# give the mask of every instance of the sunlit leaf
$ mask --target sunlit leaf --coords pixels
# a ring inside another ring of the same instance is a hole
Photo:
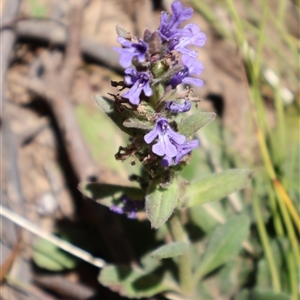
[[[123,125],[123,122],[125,118],[121,116],[121,115],[114,111],[114,102],[111,100],[98,94],[96,95],[95,96],[95,100],[98,105],[104,114],[105,113],[121,130],[130,135],[133,133],[132,129],[128,128]]]
[[[187,188],[187,194],[186,205],[190,207],[191,206],[198,205],[221,199],[227,196],[232,193],[244,188],[248,185],[253,176],[253,172],[251,170],[237,169],[233,169],[218,173],[212,174],[205,176],[190,184]]]
[[[123,123],[124,126],[128,128],[135,128],[145,130],[151,130],[153,128],[153,124],[150,124],[152,123],[146,121],[142,121],[138,119],[134,118],[128,118],[130,119],[126,119]]]
[[[198,112],[200,113],[193,114],[182,119],[178,125],[178,129],[180,133],[187,137],[190,137],[202,127],[211,122],[216,116],[216,114],[211,112]]]
[[[158,179],[152,181],[149,186],[146,193],[146,212],[149,219],[151,223],[151,227],[157,229],[167,221],[173,212],[178,200],[178,184],[176,178],[167,188],[163,188],[159,186],[160,180]]]
[[[209,232],[215,228],[218,224],[223,223],[224,223],[226,219],[226,215],[224,210],[221,205],[220,202],[210,202],[212,203],[207,203],[200,206],[195,206],[190,208],[189,210],[189,214],[193,223],[198,226],[205,232]]]
[[[180,256],[181,255],[188,249],[188,244],[184,242],[174,242],[162,246],[157,249],[150,254],[153,257],[157,259],[162,259]]]
[[[227,221],[224,225],[220,225],[211,235],[208,244],[202,257],[198,268],[197,272],[202,277],[230,260],[238,253],[241,248],[243,242],[247,237],[249,233],[250,222],[248,217],[245,215],[241,215],[233,217]]]

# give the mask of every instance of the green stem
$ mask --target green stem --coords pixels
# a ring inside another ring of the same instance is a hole
[[[256,49],[256,58],[254,62],[253,70],[253,74],[254,80],[258,82],[260,74],[261,67],[262,53],[263,47],[265,40],[265,31],[266,23],[268,12],[269,6],[269,2],[268,0],[264,0],[263,7],[263,12],[261,21],[259,34],[258,37],[258,41]]]
[[[287,232],[288,237],[291,244],[291,246],[294,256],[294,260],[298,267],[299,267],[300,264],[299,263],[298,242],[296,234],[293,226],[292,221],[288,213],[287,207],[280,196],[276,189],[277,195],[277,200],[283,219]]]
[[[269,203],[272,213],[274,225],[275,230],[278,237],[283,237],[284,235],[284,229],[281,220],[277,205],[276,206],[276,201],[273,188],[271,185],[269,185],[268,190],[269,199]]]
[[[258,197],[254,194],[253,205],[254,211],[257,221],[258,230],[259,234],[264,250],[264,252],[270,268],[272,284],[274,289],[276,292],[280,292],[281,290],[280,282],[279,277],[275,263],[274,257],[270,247],[270,244],[265,226],[261,212],[261,207],[260,209]]]
[[[191,295],[193,291],[192,278],[192,265],[190,251],[188,248],[178,259],[179,278],[181,287],[183,293],[187,295]],[[181,223],[180,218],[179,211],[175,211],[169,220],[168,225],[172,236],[175,242],[184,242],[189,243],[188,237]]]
[[[295,265],[295,264],[292,251],[288,251],[287,256],[286,254],[287,264],[288,269],[290,286],[292,297],[293,300],[297,300],[298,299],[297,280],[297,275],[296,270],[298,269]]]

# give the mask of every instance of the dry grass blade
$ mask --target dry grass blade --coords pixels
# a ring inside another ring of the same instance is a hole
[[[52,243],[61,249],[89,263],[99,268],[104,267],[106,263],[104,260],[94,257],[89,253],[65,241],[42,229],[38,226],[34,224],[20,216],[11,211],[2,205],[0,205],[0,215],[1,215],[10,220],[16,224],[36,235]]]

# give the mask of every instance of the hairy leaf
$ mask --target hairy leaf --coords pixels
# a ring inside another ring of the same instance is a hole
[[[240,190],[246,187],[249,183],[253,176],[253,172],[251,170],[243,169],[232,169],[220,173],[216,173],[205,176],[192,183],[187,188],[187,197],[185,200],[187,206],[191,206],[198,205],[221,199],[227,196],[232,193]]]
[[[128,128],[135,128],[145,130],[151,130],[153,128],[153,124],[150,124],[152,123],[146,121],[142,121],[138,119],[134,118],[128,118],[130,119],[126,119],[123,123],[124,126]]]
[[[181,255],[188,249],[188,244],[184,242],[174,242],[162,246],[157,249],[150,254],[153,257],[157,259],[162,259],[180,256]]]
[[[193,114],[182,119],[178,125],[178,129],[180,133],[187,137],[190,137],[202,127],[211,122],[216,116],[216,114],[211,112],[198,112],[200,113]]]
[[[249,233],[250,222],[248,217],[245,215],[240,215],[232,218],[228,220],[225,224],[218,227],[212,234],[209,240],[208,244],[202,257],[197,272],[198,276],[202,277],[209,273],[223,264],[227,262],[235,256],[239,251],[241,249],[242,243],[247,237]]]
[[[167,221],[171,215],[177,203],[178,197],[178,184],[175,178],[172,183],[165,189],[161,188],[159,184],[161,180],[153,180],[150,184],[147,190],[146,195],[146,212],[149,219],[151,223],[151,227],[157,229]]]
[[[134,268],[125,265],[121,266],[108,265],[101,270],[100,275],[98,279],[101,284],[107,287],[123,296],[130,298],[146,298],[148,299],[154,295],[168,290],[176,289],[176,285],[170,278],[166,277],[162,278],[159,276],[152,274],[147,274],[141,269]]]
[[[116,126],[118,126],[121,130],[130,135],[134,134],[133,133],[132,129],[124,127],[123,122],[124,118],[121,115],[114,111],[113,106],[113,101],[109,99],[98,94],[96,95],[95,96],[95,100],[98,105],[102,111],[104,113],[114,122]]]

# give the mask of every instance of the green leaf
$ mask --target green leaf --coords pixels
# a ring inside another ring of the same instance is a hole
[[[96,163],[103,169],[107,169],[119,175],[119,177],[127,181],[128,176],[132,173],[139,174],[139,165],[133,166],[128,162],[121,163],[117,161],[112,153],[116,153],[120,145],[126,143],[128,139],[126,134],[121,131],[105,114],[100,112],[89,106],[81,104],[75,107],[76,118],[77,118],[80,129]]]
[[[252,293],[251,294],[251,298],[249,299],[262,300],[292,300],[292,296],[291,298],[289,295],[282,293],[278,293],[271,291],[261,291],[257,289]]]
[[[293,298],[288,295],[283,293],[278,293],[271,291],[264,292],[259,290],[260,289],[255,289],[254,291],[250,291],[245,289],[243,289],[235,299],[238,300],[293,300],[291,299]]]
[[[217,226],[221,223],[225,223],[226,218],[226,214],[223,207],[222,208],[221,202],[212,202],[199,206],[195,206],[189,209],[189,214],[191,219],[193,223],[199,227],[205,232],[211,232]]]
[[[126,186],[116,185],[101,183],[80,183],[77,188],[86,196],[108,207],[110,207],[118,202],[122,195],[126,195],[128,197],[133,200],[139,200],[143,201],[145,198],[145,193],[142,189],[135,187],[130,187]]]
[[[126,119],[123,123],[124,126],[128,128],[135,128],[145,130],[151,130],[153,128],[153,124],[150,124],[152,123],[146,121],[142,121],[136,118],[128,118],[130,119]]]
[[[168,290],[176,289],[176,285],[171,279],[166,276],[163,279],[159,276],[152,274],[147,274],[141,269],[133,268],[129,266],[121,266],[107,265],[100,271],[100,275],[98,279],[101,284],[109,288],[113,291],[118,292],[122,296],[130,298],[146,298],[148,299],[154,295]]]
[[[243,169],[232,169],[220,173],[216,173],[205,176],[190,184],[187,188],[187,197],[184,202],[188,202],[185,204],[190,207],[191,206],[198,205],[222,199],[232,193],[240,190],[246,187],[248,183],[249,183],[253,176],[253,172],[251,170]]]
[[[174,242],[166,245],[164,245],[160,247],[151,253],[150,256],[151,256],[157,259],[162,259],[176,257],[182,255],[188,248],[188,244],[184,242]]]
[[[133,131],[132,129],[124,127],[123,125],[124,117],[122,117],[122,115],[114,111],[114,102],[111,100],[98,94],[96,95],[95,96],[95,100],[98,105],[104,114],[105,113],[121,130],[130,135],[132,135]]]
[[[75,268],[77,264],[78,260],[73,256],[62,250],[53,244],[48,241],[44,239],[39,239],[35,245],[33,255],[33,259],[37,266],[44,269],[51,271],[59,271],[71,269]]]
[[[216,114],[211,112],[198,112],[200,113],[193,114],[182,119],[178,125],[178,131],[182,134],[187,137],[190,137],[202,127],[211,122],[216,116]]]
[[[151,182],[147,190],[146,195],[146,204],[145,202],[147,216],[151,223],[151,227],[156,229],[163,225],[167,221],[171,215],[177,203],[178,197],[178,184],[175,178],[172,183],[166,188],[161,188],[159,184],[161,179],[156,179]]]
[[[223,225],[218,227],[212,234],[209,240],[208,244],[202,257],[200,263],[199,267],[197,270],[197,274],[201,277],[209,273],[223,264],[227,262],[235,256],[239,251],[242,245],[242,242],[248,237],[249,231],[250,221],[246,215],[241,215],[233,217],[229,220]]]
[[[223,267],[215,278],[216,280],[216,284],[219,288],[219,294],[225,298],[230,299],[234,298],[236,291],[240,289],[244,285],[246,284],[250,274],[254,270],[254,266],[253,262],[249,259],[239,258],[241,257],[236,257],[235,259],[227,264]]]

